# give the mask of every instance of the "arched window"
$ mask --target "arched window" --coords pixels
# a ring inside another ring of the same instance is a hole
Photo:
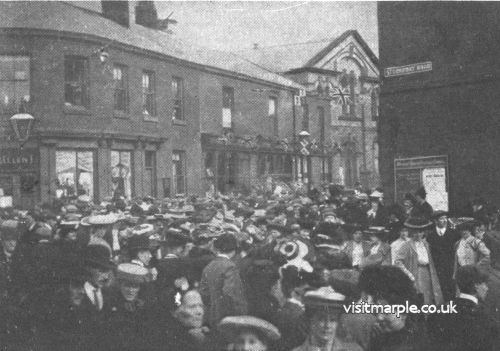
[[[378,88],[374,88],[372,91],[371,96],[371,113],[372,119],[373,121],[377,121],[379,116],[379,90]]]

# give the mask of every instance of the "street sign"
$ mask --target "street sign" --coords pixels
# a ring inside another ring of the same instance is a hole
[[[428,61],[430,62],[416,63],[404,66],[389,67],[384,69],[384,77],[392,77],[397,76],[408,75],[430,71],[432,71],[432,62]]]
[[[294,102],[295,106],[301,106],[301,97],[296,95],[294,97]]]

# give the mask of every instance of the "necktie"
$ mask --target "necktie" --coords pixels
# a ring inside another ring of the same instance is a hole
[[[94,297],[95,305],[97,310],[100,311],[102,307],[100,301],[98,291],[98,289],[94,289]]]

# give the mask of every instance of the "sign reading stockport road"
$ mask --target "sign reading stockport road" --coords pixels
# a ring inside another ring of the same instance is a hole
[[[385,68],[384,73],[384,77],[390,77],[406,75],[425,72],[432,71],[432,62],[428,61],[430,62],[417,63],[404,66],[391,67]]]

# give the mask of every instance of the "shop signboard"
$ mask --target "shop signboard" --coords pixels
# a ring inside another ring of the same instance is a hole
[[[448,201],[448,159],[446,155],[438,156],[418,157],[399,159],[395,159],[394,166],[395,192],[394,191],[395,201],[400,204],[403,200],[406,193],[413,193],[419,188],[423,186],[427,193],[427,200],[434,210],[443,210],[447,211],[449,206]]]
[[[30,172],[37,171],[39,162],[39,150],[35,148],[27,148],[23,149],[17,148],[10,148],[6,149],[0,149],[0,173],[7,173]]]

